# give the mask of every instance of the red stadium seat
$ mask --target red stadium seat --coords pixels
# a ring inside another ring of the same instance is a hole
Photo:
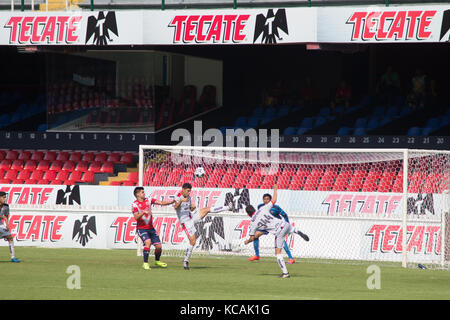
[[[51,185],[61,185],[65,184],[63,180],[58,180],[57,179],[50,181],[49,185],[50,184]]]
[[[69,179],[68,178],[70,173],[70,171],[59,171],[56,176],[55,179],[56,180],[64,181]]]
[[[84,153],[81,159],[83,161],[91,162],[94,161],[95,157],[95,156],[94,152],[87,152],[85,153]]]
[[[11,184],[24,184],[24,180],[22,179],[15,179],[11,181]]]
[[[86,171],[88,172],[84,172],[81,179],[81,182],[93,183],[94,181],[94,177],[95,173],[91,171]]]
[[[100,161],[93,161],[95,162],[91,162],[87,171],[94,172],[100,172],[100,169],[102,165],[102,162]]]
[[[49,167],[49,170],[60,171],[61,171],[64,163],[62,162],[64,161],[59,160],[56,160],[52,161]]]
[[[4,179],[0,179],[0,184],[10,184],[11,180],[9,179],[2,178]]]
[[[79,160],[81,161],[75,162],[76,164],[74,170],[75,171],[81,171],[83,172],[88,171],[89,163],[90,162],[83,160]]]
[[[110,173],[110,174],[114,173],[114,166],[113,162],[106,162],[102,164],[99,170],[99,172],[106,173]]]
[[[129,153],[125,153],[123,154],[122,154],[119,160],[119,163],[130,164],[134,163],[133,162],[133,154]]]
[[[7,159],[0,161],[0,169],[2,169],[6,170],[10,169],[12,162],[12,160],[5,160]]]
[[[69,178],[64,181],[68,181],[68,180],[77,182],[81,181],[82,173],[81,171],[72,171],[69,176]]]
[[[277,185],[279,189],[288,189],[288,188],[290,184],[291,176],[284,175],[280,175],[282,176],[279,176],[277,181]]]
[[[44,171],[40,170],[36,170],[34,171],[33,171],[30,177],[30,179],[37,180],[41,180],[43,177]]]
[[[426,177],[424,173],[415,171],[411,176],[408,185],[408,192],[413,193],[418,193],[422,192],[422,187],[424,183],[424,181]]]
[[[302,175],[304,174],[297,175],[297,174],[293,176],[289,186],[288,189],[293,190],[299,190],[303,188],[306,178],[307,177]]]
[[[41,179],[39,181],[38,179],[37,182],[37,184],[49,184],[49,180]],[[36,181],[37,180],[35,180],[32,181]]]
[[[332,189],[335,178],[333,174],[331,173],[325,173],[320,180],[320,181],[317,187],[317,191],[331,191]]]
[[[23,169],[24,161],[22,160],[13,160],[12,164],[11,165],[10,169],[17,170],[21,170]]]
[[[57,155],[55,160],[64,162],[69,160],[69,152],[67,151],[60,151]]]
[[[41,160],[37,165],[36,170],[39,170],[44,171],[49,169],[50,165],[50,161],[46,160]]]
[[[439,173],[430,173],[427,177],[424,185],[422,189],[422,192],[425,193],[438,193],[439,191],[439,184],[440,178],[441,178]]]
[[[60,170],[67,171],[74,171],[75,167],[75,163],[72,161],[66,160],[68,161],[63,162],[62,169]]]
[[[121,154],[117,152],[113,152],[111,153],[107,156],[107,157],[106,161],[115,163],[119,163],[121,158]]]
[[[32,160],[29,160],[24,163],[23,169],[28,170],[35,170],[37,166],[36,161]]]
[[[2,179],[4,177],[6,170],[2,168],[0,170],[0,179]]]
[[[75,185],[76,182],[80,182],[79,181],[71,180],[66,180],[64,181],[60,184],[67,185]]]
[[[33,152],[29,151],[24,150],[20,152],[17,159],[20,160],[21,160],[25,161],[30,160],[32,153]]]
[[[122,185],[122,181],[112,181],[108,184],[111,186],[118,186]]]
[[[26,180],[30,178],[32,171],[28,170],[23,170],[19,171],[17,178],[18,179]]]
[[[23,181],[23,184],[37,184],[38,182],[38,180],[28,179],[27,179]]]
[[[108,156],[106,152],[98,152],[95,156],[94,161],[103,162],[107,161],[107,158]]]
[[[131,181],[138,182],[139,176],[139,172],[137,171],[132,171],[134,172],[130,172],[127,178],[128,181]]]
[[[128,181],[123,181],[122,184],[122,186],[135,186],[136,184],[136,182],[130,181],[126,180]]]
[[[7,170],[5,174],[4,179],[14,180],[17,179],[18,173],[18,171],[16,170],[10,169],[8,170]]]
[[[78,151],[73,151],[75,152],[71,152],[69,156],[68,160],[72,161],[77,162],[81,161],[82,157],[82,153]]]
[[[45,179],[51,181],[49,180],[54,180],[56,177],[59,171],[55,170],[48,170],[47,172],[46,170],[42,178],[43,179]]]
[[[34,151],[31,156],[30,159],[31,160],[35,161],[39,161],[43,160],[44,156],[44,152],[42,151]]]
[[[7,151],[5,156],[5,160],[16,160],[18,158],[19,152],[16,150],[11,150]]]
[[[276,182],[277,180],[277,175],[265,175],[263,179],[262,180],[262,176],[260,179],[256,178],[255,179],[253,175],[251,179],[250,178],[250,183],[253,183],[260,184],[260,188],[263,189],[271,189]]]
[[[0,150],[0,161],[5,159],[6,153],[6,151],[1,149]]]
[[[303,190],[308,191],[315,191],[317,188],[318,187],[321,176],[321,173],[317,172],[315,172],[314,175],[310,175],[307,177],[303,187]]]
[[[46,151],[44,154],[43,160],[52,161],[56,160],[57,154],[55,151]]]

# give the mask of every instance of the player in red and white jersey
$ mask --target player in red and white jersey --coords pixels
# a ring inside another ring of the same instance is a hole
[[[176,211],[179,222],[189,239],[189,244],[185,254],[183,265],[185,270],[189,270],[189,260],[196,243],[196,233],[195,222],[196,222],[204,218],[208,213],[213,212],[215,213],[228,210],[232,211],[232,202],[227,206],[207,207],[196,210],[196,206],[192,201],[190,194],[193,186],[189,183],[184,183],[180,192],[176,196],[173,206]]]
[[[153,219],[151,210],[151,206],[155,204],[158,205],[169,205],[174,203],[174,200],[164,202],[156,199],[150,199],[146,198],[144,188],[142,187],[136,187],[134,190],[134,194],[136,199],[132,204],[132,213],[137,222],[136,232],[142,240],[144,244],[143,256],[144,260],[143,268],[147,270],[151,269],[148,263],[148,259],[151,245],[155,246],[155,265],[165,268],[167,264],[161,261],[160,258],[162,251],[162,247],[160,239],[156,231],[153,226]]]

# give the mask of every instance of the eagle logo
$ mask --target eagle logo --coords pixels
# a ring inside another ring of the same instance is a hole
[[[269,9],[267,15],[262,14],[258,14],[256,18],[255,30],[253,43],[257,42],[256,41],[262,34],[261,43],[268,44],[276,44],[278,40],[282,40],[278,31],[281,30],[288,35],[288,28],[286,14],[286,9],[278,9],[275,15],[273,9]]]
[[[445,10],[443,13],[442,23],[441,27],[440,40],[441,41],[450,41],[450,34],[449,34],[447,39],[445,40],[444,40],[445,36],[450,30],[450,8],[449,10]]]
[[[115,11],[107,12],[105,17],[105,14],[101,10],[96,17],[91,15],[88,19],[87,25],[86,40],[85,44],[87,44],[93,36],[93,44],[98,45],[106,45],[112,41],[110,34],[110,32],[118,36],[118,30]]]
[[[91,233],[97,235],[96,224],[95,216],[93,216],[88,219],[88,215],[84,215],[81,221],[80,220],[76,220],[74,224],[72,236],[72,240],[74,240],[76,236],[77,237],[75,241],[80,243],[84,248],[90,239],[94,239]]]
[[[72,204],[76,203],[79,205],[81,205],[80,193],[80,189],[79,185],[77,185],[72,188],[68,184],[65,191],[61,189],[57,191],[56,204],[74,205]]]
[[[201,247],[201,250],[211,250],[215,244],[219,244],[221,242],[220,239],[225,239],[223,217],[214,217],[214,218],[207,216],[206,218],[197,223],[197,231],[196,235],[199,240],[199,247]]]
[[[239,212],[240,209],[245,209],[246,206],[250,205],[250,200],[249,191],[246,187],[240,191],[240,189],[235,189],[235,190],[234,194],[230,192],[228,192],[225,196],[225,201],[224,206],[228,206],[230,202],[232,203],[233,207],[233,212]]]
[[[416,198],[410,197],[407,200],[407,210],[408,214],[423,215],[427,214],[427,212],[429,212],[434,215],[435,214],[433,196],[432,194],[426,194],[424,197],[423,195],[419,193]]]

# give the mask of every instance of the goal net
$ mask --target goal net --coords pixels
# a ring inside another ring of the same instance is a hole
[[[277,204],[288,214],[290,222],[309,236],[310,241],[306,242],[296,235],[286,236],[286,242],[294,258],[397,262],[403,266],[448,267],[450,259],[449,222],[450,151],[391,149],[299,149],[157,146],[140,146],[139,159],[139,185],[146,187],[148,196],[165,201],[171,199],[180,191],[183,184],[189,182],[193,187],[191,196],[197,207],[232,204],[232,210],[208,215],[197,224],[197,242],[193,253],[228,255],[254,255],[253,244],[244,245],[243,241],[248,238],[250,219],[245,212],[245,207],[250,204],[256,208],[262,201],[264,193],[272,194],[272,187],[276,184],[278,188]],[[170,206],[153,208],[155,224],[166,254],[182,255],[188,243],[187,238],[177,220],[175,210]],[[274,256],[274,240],[272,234],[260,237],[260,256]],[[194,173],[197,167],[202,167],[206,173],[203,177],[197,177]]]

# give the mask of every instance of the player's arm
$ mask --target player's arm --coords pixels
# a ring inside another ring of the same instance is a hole
[[[273,190],[272,203],[275,204],[277,200],[277,184],[276,183],[273,187]]]
[[[9,230],[9,220],[7,216],[3,215],[1,217],[2,221],[3,219],[3,224],[4,224],[7,230]]]
[[[162,201],[156,200],[153,202],[154,204],[163,206],[170,205],[174,203],[175,203],[175,199],[173,199],[169,201]]]

